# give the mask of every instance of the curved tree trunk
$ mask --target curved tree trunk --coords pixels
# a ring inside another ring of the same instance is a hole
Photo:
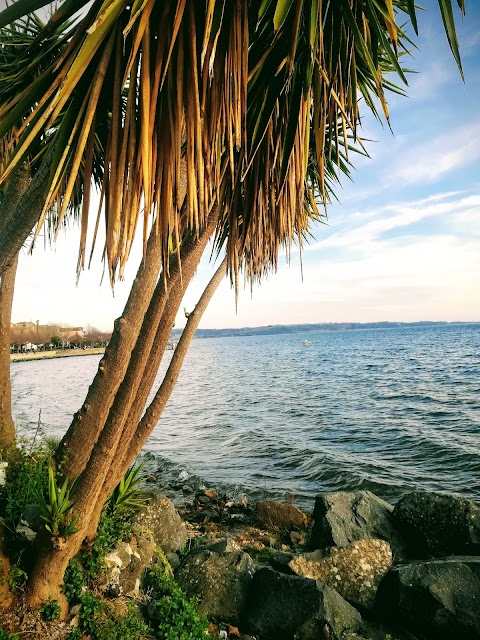
[[[153,226],[147,245],[146,251],[133,284],[122,316],[115,321],[113,333],[81,409],[76,413],[55,454],[56,465],[62,465],[62,474],[72,480],[79,476],[83,471],[107,418],[117,393],[128,369],[132,352],[136,344],[145,316],[154,296],[158,296],[157,303],[157,313],[161,313],[168,294],[168,288],[179,274],[178,265],[173,265],[170,276],[163,283],[158,281],[162,263],[162,251],[160,239]],[[178,196],[178,207],[184,202],[186,190],[186,163],[184,158],[181,163],[181,191]],[[161,287],[168,284],[164,292]]]
[[[13,446],[15,442],[15,427],[11,411],[11,391],[10,368],[10,338],[11,316],[15,279],[18,262],[18,253],[13,262],[5,271],[1,278],[0,287],[0,448],[3,449]]]
[[[215,219],[213,216],[211,222],[197,240],[192,240],[191,247],[187,241],[182,248],[182,276],[173,276],[176,280],[165,297],[165,310],[157,309],[158,314],[151,317],[149,323],[144,322],[138,341],[138,353],[129,360],[124,384],[120,385],[109,413],[79,481],[75,495],[77,501],[70,516],[80,515],[79,531],[65,539],[54,538],[41,540],[37,552],[38,559],[30,575],[27,593],[27,601],[30,606],[37,607],[48,598],[60,599],[64,572],[69,560],[77,553],[91,528],[89,523],[96,517],[97,505],[103,504],[108,494],[105,494],[105,483],[107,476],[115,479],[115,485],[120,479],[117,461],[119,442],[128,443],[129,438],[125,432],[125,423],[135,396],[134,390],[151,364],[150,352],[145,353],[146,346],[161,333],[165,348],[175,316],[181,303],[185,289],[194,274],[207,243],[215,228]],[[157,303],[152,298],[151,306]],[[134,288],[140,286],[136,281]]]
[[[116,394],[128,368],[132,351],[135,345],[142,322],[156,287],[161,265],[161,244],[158,236],[153,228],[147,245],[147,249],[138,271],[122,316],[115,321],[113,333],[81,409],[75,414],[72,422],[56,451],[55,458],[57,464],[62,464],[62,473],[72,480],[80,475],[84,468],[106,420]]]
[[[93,539],[96,531],[104,503],[138,455],[160,418],[177,381],[190,344],[204,312],[223,278],[225,277],[227,261],[225,258],[209,282],[195,308],[190,315],[164,377],[163,381],[140,422],[134,403],[126,424],[128,431],[124,431],[115,456],[115,468],[106,476],[104,484],[91,518],[87,535],[88,540]],[[155,372],[154,380],[158,369],[158,364],[149,362],[146,370]],[[146,394],[149,395],[153,381]],[[143,382],[149,385],[150,379]]]

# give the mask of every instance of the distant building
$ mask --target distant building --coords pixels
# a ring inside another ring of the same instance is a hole
[[[12,323],[11,325],[11,329],[13,329],[22,333],[26,333],[30,331],[36,331],[37,329],[37,324],[32,322],[21,322],[17,323]]]
[[[66,342],[79,342],[85,339],[85,335],[84,331],[82,327],[58,327],[57,331],[60,338]]]

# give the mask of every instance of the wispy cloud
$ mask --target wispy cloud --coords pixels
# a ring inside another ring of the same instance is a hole
[[[472,163],[480,158],[480,146],[478,142],[480,138],[480,124],[476,123],[461,127],[418,144],[404,151],[401,155],[401,159],[397,161],[388,173],[397,180],[403,180],[406,184],[423,183],[427,182],[432,183],[437,181],[447,173]]]

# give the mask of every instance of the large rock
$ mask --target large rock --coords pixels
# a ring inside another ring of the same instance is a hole
[[[292,504],[287,504],[274,501],[261,501],[256,504],[255,510],[257,519],[260,525],[273,530],[301,530],[305,529],[308,523],[308,516],[298,508]]]
[[[447,555],[480,555],[480,507],[470,500],[450,495],[435,493],[413,492],[403,497],[394,508],[393,517],[395,524],[406,540],[412,555],[418,558],[427,556],[440,557]]]
[[[402,623],[410,632],[422,634],[432,640],[480,640],[480,557],[465,556],[418,562],[400,566],[391,570],[380,586],[377,599],[379,610]]]
[[[109,596],[116,597],[121,595],[138,596],[142,575],[151,562],[155,548],[155,544],[149,531],[141,535],[134,535],[129,542],[119,542],[111,552],[104,558],[103,567],[98,579],[98,585],[101,591]]]
[[[149,505],[137,513],[133,521],[133,531],[141,535],[146,531],[151,532],[155,544],[166,554],[174,552],[185,546],[188,540],[187,530],[185,525],[175,508],[174,503],[162,494],[156,494]]]
[[[256,572],[252,581],[243,620],[246,631],[262,640],[306,640],[323,637],[316,632],[327,629],[331,638],[339,638],[344,630],[358,628],[361,623],[361,615],[333,589],[316,581],[297,576],[286,575],[265,567]]]
[[[332,548],[329,556],[318,560],[311,560],[303,556],[297,556],[289,564],[290,568],[298,575],[317,580],[335,589],[346,599],[365,608],[372,608],[374,604],[377,590],[381,580],[392,566],[392,553],[389,545],[385,540],[371,539],[364,539],[350,544],[344,549]]]
[[[344,547],[357,540],[372,538],[379,538],[389,542],[396,559],[405,558],[404,544],[394,527],[392,519],[393,507],[369,491],[362,490],[353,492],[336,492],[320,494],[316,499],[313,517],[314,522],[311,541],[314,548]]]
[[[250,556],[246,553],[235,543],[227,539],[190,554],[179,567],[175,574],[177,581],[188,596],[198,598],[198,605],[199,611],[210,619],[220,621],[226,621],[235,625],[238,621],[245,604],[250,583],[255,570],[255,565]]]

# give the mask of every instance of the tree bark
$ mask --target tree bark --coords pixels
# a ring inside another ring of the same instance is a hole
[[[8,191],[2,206],[2,214],[0,218],[0,276],[11,265],[39,219],[43,208],[45,189],[50,169],[49,157],[45,157],[41,165],[32,180],[30,180],[30,173],[28,165],[24,165],[18,169],[10,179]]]
[[[209,224],[198,240],[191,239],[183,243],[181,260],[183,277],[177,276],[174,283],[170,286],[167,300],[160,310],[156,295],[153,298],[127,371],[99,440],[110,438],[108,434],[112,434],[121,430],[121,436],[114,445],[112,438],[108,440],[108,448],[112,462],[110,471],[106,472],[102,487],[96,498],[95,507],[92,512],[92,516],[85,533],[87,544],[93,540],[103,505],[123,475],[119,470],[118,463],[124,455],[129,442],[134,435],[140,416],[144,409],[168,341],[173,323],[186,289],[194,274],[207,243],[215,228],[216,218],[214,214],[210,218]],[[158,281],[158,296],[163,293],[162,282]]]
[[[12,263],[5,271],[1,278],[0,287],[0,449],[12,447],[15,443],[15,427],[11,410],[11,390],[10,367],[10,340],[11,314],[14,291],[15,278],[18,262],[18,253]]]

